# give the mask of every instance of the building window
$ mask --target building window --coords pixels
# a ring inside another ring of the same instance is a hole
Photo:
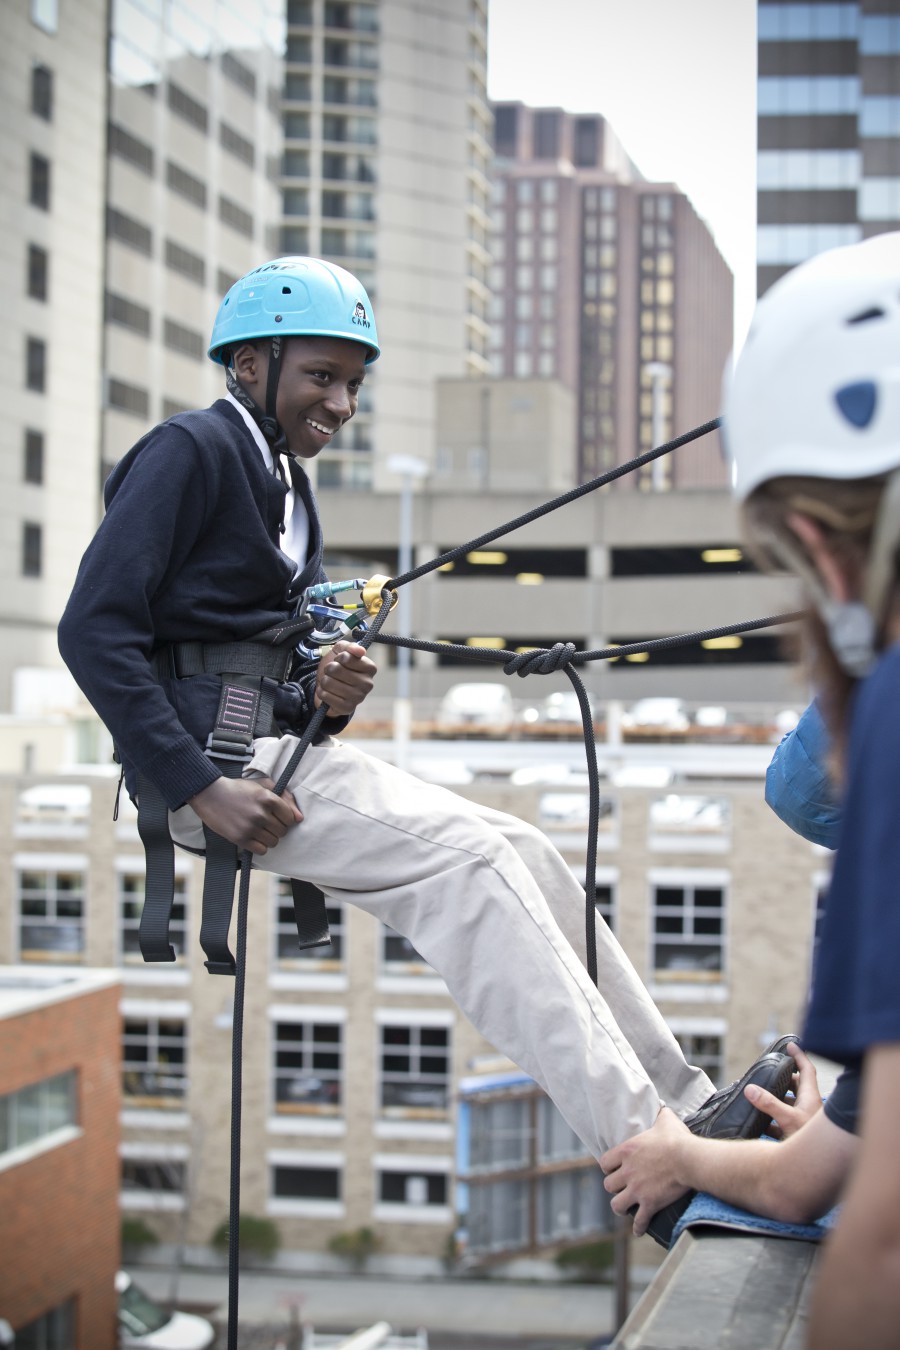
[[[251,168],[255,165],[255,149],[253,143],[241,135],[229,125],[223,122],[219,128],[221,145],[225,150]]]
[[[318,972],[338,971],[343,968],[345,943],[345,907],[339,902],[329,902],[326,911],[331,939],[329,946],[302,948],[298,947],[298,933],[289,878],[277,877],[275,884],[274,904],[275,910],[273,926],[275,945],[274,959],[279,970],[313,971]]]
[[[146,878],[143,872],[136,873],[122,872],[118,878],[121,954],[123,964],[141,964],[143,960],[139,942],[139,927],[144,904]],[[169,924],[169,940],[176,953],[179,964],[183,964],[187,939],[187,882],[185,876],[176,876],[174,882],[174,899]]]
[[[26,429],[24,435],[23,482],[41,485],[44,479],[44,454],[45,440],[43,432],[32,429]]]
[[[337,1167],[326,1166],[277,1164],[271,1167],[271,1195],[276,1199],[311,1201],[341,1201],[341,1170]]]
[[[447,1115],[450,1081],[450,1029],[446,1027],[395,1024],[381,1026],[380,1066],[381,1070],[381,1107],[383,1115],[419,1119],[444,1119]]]
[[[141,1016],[125,1015],[123,1030],[123,1090],[125,1107],[170,1111],[183,1109],[187,1086],[187,1059],[188,1039],[187,1022],[183,1016],[167,1016],[165,1012]]]
[[[711,878],[707,881],[698,878],[682,881],[652,880],[653,968],[657,979],[719,982],[722,978],[724,967],[726,884]]]
[[[472,1172],[501,1171],[524,1168],[529,1160],[533,1132],[531,1110],[532,1096],[492,1099],[488,1091],[480,1100],[472,1101],[470,1108],[470,1152],[469,1167]]]
[[[34,244],[29,244],[27,258],[27,292],[30,297],[40,301],[46,301],[48,297],[49,271],[49,256],[47,250]]]
[[[281,1115],[338,1115],[342,1100],[342,1027],[338,1022],[312,1021],[279,1021],[274,1024],[274,1083],[275,1113]]]
[[[0,1155],[28,1146],[69,1126],[76,1125],[78,1120],[77,1089],[77,1075],[74,1069],[0,1096]]]
[[[207,201],[207,191],[206,184],[200,179],[172,161],[167,161],[166,168],[166,183],[171,190],[184,198],[199,208],[205,210]]]
[[[703,1070],[714,1084],[718,1085],[722,1082],[724,1069],[724,1040],[722,1035],[689,1030],[681,1030],[673,1026],[673,1031],[687,1062]]]
[[[169,1149],[160,1150],[161,1156],[153,1156],[145,1146],[139,1154],[131,1155],[132,1145],[126,1145],[121,1161],[121,1175],[120,1182],[123,1206],[129,1208],[146,1208],[168,1210],[183,1209],[185,1200],[188,1163],[183,1146],[175,1146],[171,1157]]]
[[[76,1344],[76,1304],[74,1299],[70,1299],[27,1325],[16,1330],[14,1345],[20,1350],[66,1350]],[[47,7],[45,0],[42,7]]]
[[[170,239],[166,239],[165,243],[164,258],[166,266],[186,278],[201,285],[205,283],[206,267],[203,257],[195,254]],[[229,287],[220,290],[223,295]]]
[[[17,838],[82,838],[87,835],[90,821],[91,791],[88,785],[58,781],[49,783],[38,783],[20,790],[17,800],[14,831]]]
[[[51,182],[51,163],[45,156],[32,152],[30,156],[29,167],[29,200],[32,205],[48,212],[50,208]]]
[[[22,576],[35,578],[42,576],[42,528],[40,524],[26,521],[23,525],[22,538]]]
[[[109,206],[106,215],[106,232],[108,238],[115,239],[147,257],[152,256],[152,233],[150,229],[134,218]]]
[[[601,1174],[596,1167],[565,1171],[540,1177],[537,1184],[537,1239],[541,1244],[596,1234],[610,1228],[609,1202],[602,1184]]]
[[[256,95],[257,82],[255,72],[228,51],[222,53],[220,63],[223,74],[246,93],[252,97]]]
[[[185,90],[170,81],[167,86],[167,101],[169,109],[175,114],[197,129],[205,133],[208,128],[208,113],[206,107],[188,94]]]
[[[118,410],[145,419],[149,416],[149,394],[147,390],[110,377],[107,384],[107,404],[109,408]]]
[[[199,361],[206,356],[206,341],[203,334],[168,319],[164,319],[163,334],[164,345],[171,350]]]
[[[610,930],[615,934],[616,928],[616,889],[614,883],[596,881],[596,911],[598,919],[606,923]]]
[[[222,222],[247,238],[253,238],[253,217],[251,213],[243,209],[239,204],[228,198],[220,195],[218,204],[219,208],[219,217]]]
[[[53,112],[53,70],[43,65],[36,65],[32,67],[31,78],[31,109],[32,113],[48,122],[52,120]]]
[[[154,173],[155,159],[153,147],[117,124],[110,123],[108,129],[108,146],[110,154],[120,157],[142,172],[149,176]]]
[[[43,340],[27,336],[25,353],[26,375],[26,387],[36,392],[44,392],[46,387],[46,369],[47,347]]]
[[[19,955],[21,960],[31,962],[66,962],[81,961],[84,950],[85,875],[81,870],[23,869],[18,871]]]
[[[406,938],[383,923],[381,929],[381,967],[385,973],[400,973],[406,975],[419,975],[434,974],[433,968],[419,954]]]
[[[410,1210],[447,1207],[449,1190],[447,1171],[426,1170],[426,1166],[418,1165],[414,1159],[405,1159],[400,1167],[395,1167],[393,1159],[389,1168],[385,1168],[383,1159],[381,1168],[377,1174],[378,1202],[384,1206],[402,1206],[404,1214],[396,1216],[405,1219],[411,1218]],[[382,1213],[378,1217],[387,1218],[388,1214]]]
[[[56,34],[58,26],[58,0],[31,0],[31,20],[33,24],[50,34]]]
[[[111,292],[105,292],[105,319],[107,323],[119,325],[145,337],[149,337],[151,329],[151,317],[150,310],[124,297]]]

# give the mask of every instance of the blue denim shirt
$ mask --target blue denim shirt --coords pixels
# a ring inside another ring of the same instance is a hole
[[[829,745],[829,736],[817,706],[814,701],[804,712],[796,728],[782,739],[767,770],[765,796],[767,803],[790,828],[811,842],[833,850],[837,847],[841,816],[841,810],[825,766]]]

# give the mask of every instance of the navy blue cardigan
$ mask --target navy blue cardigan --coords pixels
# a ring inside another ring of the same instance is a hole
[[[284,619],[292,612],[289,594],[323,579],[321,524],[309,481],[297,462],[291,462],[291,478],[309,513],[309,560],[299,577],[279,545],[287,488],[267,467],[239,412],[223,399],[206,410],[177,415],[148,432],[116,466],[105,485],[106,514],[82,560],[58,633],[60,653],[112,736],[125,768],[127,788],[134,797],[137,770],[158,786],[170,809],[176,809],[220,775],[202,748],[215,721],[220,685],[217,675],[156,682],[149,661],[158,646],[180,641],[220,642],[247,638]],[[294,682],[280,687],[274,706],[279,729],[300,732],[311,715],[316,663],[306,662],[294,672]],[[324,730],[340,730],[347,718],[327,719]]]

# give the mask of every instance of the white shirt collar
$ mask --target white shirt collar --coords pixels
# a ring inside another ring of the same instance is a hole
[[[238,411],[251,434],[264,459],[266,464],[270,471],[274,471],[274,463],[271,450],[259,427],[249,412],[227,389],[223,397]]]

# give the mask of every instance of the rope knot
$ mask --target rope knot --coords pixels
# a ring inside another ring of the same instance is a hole
[[[571,662],[576,652],[576,645],[571,642],[564,643],[559,642],[549,649],[539,649],[518,653],[503,666],[504,673],[508,675],[517,674],[523,678],[530,674],[550,674],[567,667]]]

